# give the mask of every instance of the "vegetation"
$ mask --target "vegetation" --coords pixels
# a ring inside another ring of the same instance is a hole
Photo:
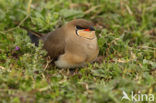
[[[139,91],[144,94],[154,94],[156,99],[156,0],[56,0],[0,0],[0,103],[54,103],[52,102],[60,103],[127,103],[131,103],[132,101],[125,100],[121,101],[123,89],[129,96],[133,90],[135,94]],[[65,23],[76,18],[82,18],[93,21],[95,25],[100,51],[99,57],[98,57],[96,62],[85,67],[72,69],[60,69],[51,64],[51,60],[46,55],[46,51],[41,49],[43,44],[41,42],[39,47],[35,47],[34,44],[31,44],[30,39],[27,35],[27,31],[19,27],[21,26],[25,26],[30,29],[37,32],[44,33],[51,31]]]

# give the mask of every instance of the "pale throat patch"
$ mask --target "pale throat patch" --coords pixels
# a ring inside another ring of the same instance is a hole
[[[83,37],[89,39],[94,39],[95,37],[95,31],[90,31],[78,30],[77,33],[80,37]]]

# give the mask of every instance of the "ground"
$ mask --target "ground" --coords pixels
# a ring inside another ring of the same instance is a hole
[[[156,0],[56,0],[0,0],[0,103],[75,103],[130,103],[133,102],[125,99],[121,101],[124,90],[130,98],[132,91],[137,95],[137,101],[139,94],[155,95],[155,102],[156,100]],[[39,47],[35,47],[34,44],[31,44],[30,39],[27,35],[27,31],[19,27],[24,26],[31,30],[41,33],[47,33],[59,27],[69,21],[76,18],[83,18],[91,21],[95,24],[97,37],[98,37],[98,43],[100,50],[99,56],[96,61],[96,62],[82,68],[68,69],[60,69],[51,64],[51,61],[46,54],[46,51],[42,50],[42,43],[40,43]]]

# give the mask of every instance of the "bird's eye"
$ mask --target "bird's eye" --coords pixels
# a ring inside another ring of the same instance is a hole
[[[93,26],[89,26],[86,28],[87,27],[82,27],[77,25],[76,28],[78,30],[91,31],[95,31],[94,27]]]
[[[76,28],[77,29],[81,30],[82,29],[86,29],[82,27],[77,25]]]

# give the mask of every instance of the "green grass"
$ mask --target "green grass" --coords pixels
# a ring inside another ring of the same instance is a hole
[[[129,96],[132,90],[136,93],[139,91],[144,94],[154,94],[156,99],[156,4],[155,0],[56,0],[33,0],[31,3],[31,0],[0,0],[0,103],[54,103],[52,102],[61,103],[131,103],[132,101],[125,100],[121,101],[123,89]],[[96,26],[96,31],[100,52],[99,56],[100,60],[83,68],[69,69],[60,69],[50,64],[50,59],[46,56],[46,52],[42,48],[42,42],[39,47],[37,47],[30,43],[30,39],[27,35],[27,31],[19,28],[19,25],[25,26],[32,30],[42,33],[47,33],[67,22],[76,18],[82,18],[93,21]],[[17,51],[15,50],[16,46],[21,48]],[[18,26],[15,24],[20,23]]]

